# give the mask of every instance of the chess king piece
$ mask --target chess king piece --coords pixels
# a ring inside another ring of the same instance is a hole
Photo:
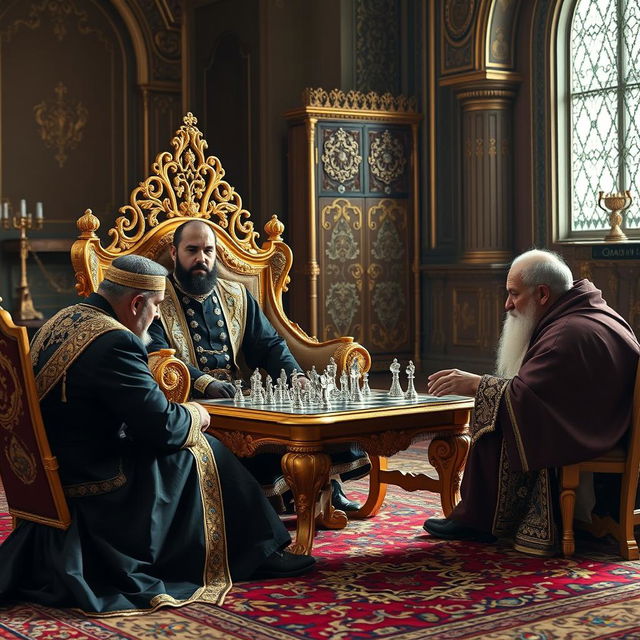
[[[350,370],[350,397],[351,401],[356,402],[362,402],[362,395],[359,382],[360,378],[360,368],[359,361],[355,357],[351,363]]]
[[[404,393],[401,387],[399,380],[399,374],[401,366],[398,362],[397,358],[394,359],[390,366],[390,370],[392,374],[392,383],[388,393],[389,397],[400,398],[404,398]]]
[[[408,365],[406,369],[406,373],[408,378],[408,387],[404,397],[405,399],[413,401],[418,399],[418,395],[415,389],[414,381],[415,379],[415,366],[411,360],[410,360]]]

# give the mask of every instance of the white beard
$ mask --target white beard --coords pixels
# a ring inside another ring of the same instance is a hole
[[[535,300],[521,313],[511,311],[507,313],[499,341],[497,355],[496,373],[499,377],[512,378],[518,373],[528,348],[531,337],[537,323],[535,312]]]
[[[146,347],[152,342],[152,338],[148,331],[149,330],[145,330],[139,337],[145,347]]]

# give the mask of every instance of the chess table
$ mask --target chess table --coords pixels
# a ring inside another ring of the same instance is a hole
[[[360,510],[349,514],[349,518],[365,518],[375,515],[382,505],[388,484],[399,486],[409,491],[428,490],[439,494],[443,511],[446,517],[460,499],[459,490],[462,472],[470,444],[468,425],[473,398],[459,396],[437,397],[421,394],[413,401],[389,397],[388,391],[372,390],[371,394],[358,403],[338,401],[330,409],[319,407],[292,408],[291,404],[271,405],[238,404],[232,399],[199,400],[212,417],[208,432],[219,439],[239,457],[252,456],[265,447],[282,446],[285,450],[281,463],[285,478],[293,493],[297,519],[296,539],[290,550],[297,553],[311,553],[316,524],[339,530],[347,525],[347,515],[331,506],[329,485],[330,451],[340,444],[356,443],[370,455],[372,465],[369,496]],[[429,440],[428,459],[438,474],[437,478],[424,474],[405,473],[387,468],[387,457],[406,449],[417,440]]]

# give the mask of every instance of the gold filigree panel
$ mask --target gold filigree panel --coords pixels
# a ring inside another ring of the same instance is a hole
[[[368,162],[370,170],[370,180],[369,189],[373,192],[383,192],[388,194],[394,191],[407,191],[407,185],[408,149],[404,133],[394,132],[386,129],[382,131],[376,130],[369,130],[369,153]]]
[[[358,91],[350,91],[346,92],[336,89],[328,91],[321,88],[306,88],[303,93],[302,100],[304,106],[340,109],[349,109],[396,112],[415,113],[417,109],[417,98],[402,95],[396,97],[390,93],[378,93],[371,91],[365,93]]]
[[[219,159],[214,156],[206,156],[207,143],[196,125],[197,119],[189,112],[183,119],[184,123],[170,142],[175,151],[158,153],[152,166],[153,174],[132,191],[129,204],[120,209],[122,216],[118,217],[113,228],[109,231],[112,241],[107,250],[114,253],[127,250],[142,238],[147,228],[157,226],[163,217],[167,219],[184,216],[212,220],[225,230],[238,245],[250,253],[258,253],[259,249],[256,243],[258,233],[254,231],[253,222],[249,220],[250,214],[243,206],[241,197],[224,178],[225,172]]]
[[[359,191],[361,187],[362,143],[360,130],[340,127],[336,128],[322,128],[320,129],[322,137],[321,144],[322,189],[328,191],[336,191],[340,193],[347,191]]]

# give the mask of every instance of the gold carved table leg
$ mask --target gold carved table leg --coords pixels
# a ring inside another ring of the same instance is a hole
[[[288,448],[287,452],[283,455],[281,463],[285,479],[293,494],[297,519],[296,539],[289,549],[292,553],[305,554],[310,554],[315,533],[315,507],[320,491],[328,483],[330,464],[330,459],[327,454],[319,451],[296,451],[295,447]]]
[[[464,466],[470,446],[470,435],[462,434],[444,438],[436,438],[429,444],[428,455],[429,461],[438,472],[440,487],[441,503],[444,516],[448,517],[455,506],[460,500],[460,485]]]
[[[376,515],[381,507],[386,496],[387,489],[387,485],[382,479],[380,472],[387,470],[387,457],[370,454],[371,468],[369,479],[369,491],[367,499],[360,509],[349,514],[349,519],[363,519]]]

